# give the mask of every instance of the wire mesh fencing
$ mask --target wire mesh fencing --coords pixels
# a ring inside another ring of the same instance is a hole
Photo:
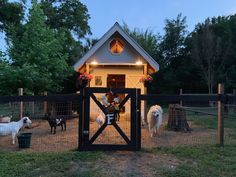
[[[20,121],[21,117],[29,117],[32,122],[31,126],[27,127],[22,127],[17,135],[24,133],[32,133],[30,145],[30,148],[26,149],[18,149],[18,140],[16,136],[16,144],[12,146],[12,139],[11,135],[5,136],[0,136],[0,151],[13,151],[24,150],[36,152],[64,151],[73,150],[78,148],[78,101],[38,101],[37,99],[34,101],[10,102],[0,104],[0,113],[1,117],[6,116],[12,117],[11,120],[16,122]],[[63,126],[63,131],[60,123],[63,119],[66,123],[66,130]],[[50,113],[50,117],[44,116]],[[54,134],[54,126],[56,130]]]

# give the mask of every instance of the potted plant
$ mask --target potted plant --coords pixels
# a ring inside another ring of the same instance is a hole
[[[85,72],[85,73],[79,75],[79,77],[77,79],[76,84],[78,89],[82,89],[82,88],[86,87],[93,77],[92,76],[92,75]]]
[[[144,87],[149,87],[151,83],[153,80],[152,76],[148,75],[144,75],[144,76],[140,78],[139,82],[144,84]]]

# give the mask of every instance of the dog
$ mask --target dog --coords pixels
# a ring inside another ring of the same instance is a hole
[[[163,111],[161,107],[162,106],[156,105],[152,106],[151,106],[148,112],[147,117],[147,121],[149,129],[150,135],[152,138],[153,136],[153,134],[159,133],[159,130],[163,120]]]

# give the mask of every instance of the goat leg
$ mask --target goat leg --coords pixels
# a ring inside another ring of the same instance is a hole
[[[12,133],[12,143],[14,146],[15,142],[15,138],[16,134],[14,133]]]
[[[56,134],[56,126],[54,126],[54,134]]]

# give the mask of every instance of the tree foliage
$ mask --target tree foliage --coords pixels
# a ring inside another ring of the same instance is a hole
[[[23,7],[22,3],[18,2],[10,2],[7,0],[0,0],[0,32],[3,31],[6,33],[8,32],[9,28],[13,27],[11,26],[16,26],[20,24],[20,23],[23,18],[24,13],[23,12]]]
[[[19,87],[25,88],[28,93],[35,93],[37,94],[43,91],[57,91],[61,90],[60,83],[68,76],[70,69],[66,62],[67,54],[63,52],[63,48],[62,44],[65,40],[64,36],[60,33],[47,27],[45,23],[45,17],[43,12],[39,4],[33,1],[32,7],[29,12],[29,18],[27,22],[24,26],[24,32],[22,36],[12,34],[12,45],[10,49],[10,57],[12,58],[13,62],[9,68],[6,67],[6,70],[12,74],[4,75],[8,78],[12,78],[13,79],[6,82],[6,89],[12,85],[16,85],[15,91]]]
[[[132,30],[130,29],[126,23],[123,24],[123,29],[136,41],[138,42],[141,47],[142,45],[142,47],[151,57],[157,61],[158,59],[159,51],[160,35],[158,34],[154,34],[152,30],[148,29],[144,31],[140,30],[141,29],[136,28]]]
[[[217,19],[211,19],[213,20],[208,19],[203,23],[196,26],[195,30],[192,34],[192,46],[191,53],[193,60],[196,64],[203,75],[203,77],[207,84],[208,88],[208,93],[212,93],[217,84],[217,81],[227,69],[227,65],[231,63],[228,61],[231,51],[231,42],[230,38],[226,37],[221,33],[218,32],[222,30],[222,27],[220,27],[220,23],[222,23],[221,18]],[[226,32],[226,29],[222,31]],[[226,33],[227,35],[230,33]]]
[[[41,2],[42,8],[47,18],[46,19],[46,23],[49,27],[65,34],[66,42],[65,40],[64,47],[64,51],[69,54],[68,64],[73,65],[77,59],[79,57],[83,55],[84,53],[83,47],[81,42],[81,38],[85,38],[86,34],[91,34],[90,28],[88,24],[88,19],[89,21],[90,17],[88,13],[87,7],[77,0],[42,0]]]
[[[176,19],[165,19],[165,25],[164,30],[165,32],[160,43],[160,56],[159,60],[160,67],[160,71],[155,74],[154,75],[156,82],[153,86],[151,91],[153,92],[157,91],[160,93],[176,93],[181,88],[185,85],[185,81],[189,73],[193,68],[187,67],[191,62],[189,60],[186,43],[187,32],[186,17],[182,17],[182,13],[177,15]],[[189,69],[182,70],[186,67]]]
[[[164,29],[165,33],[163,37],[162,41],[160,45],[162,56],[163,67],[165,67],[172,62],[170,61],[173,60],[176,58],[177,58],[182,55],[183,48],[185,48],[185,40],[187,33],[186,27],[187,29],[186,21],[186,17],[182,17],[182,14],[178,14],[176,19],[166,19],[165,21],[165,25]]]

